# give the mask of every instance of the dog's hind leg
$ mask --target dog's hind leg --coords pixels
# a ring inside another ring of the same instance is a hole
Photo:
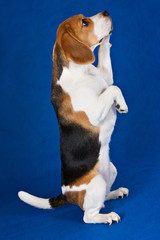
[[[97,176],[93,178],[89,184],[87,185],[85,198],[84,199],[83,210],[84,208],[84,215],[83,219],[85,223],[103,223],[111,225],[114,221],[118,222],[120,221],[120,217],[116,213],[112,212],[108,214],[100,214],[99,212],[102,207],[105,200],[106,186],[106,182],[101,175],[97,175]]]
[[[107,194],[105,199],[106,201],[108,200],[122,198],[125,196],[128,196],[129,192],[130,191],[126,188],[121,187],[121,188],[118,189],[110,192]],[[110,189],[115,180],[117,175],[117,170],[113,164],[114,163],[110,162],[110,174],[109,183]]]
[[[117,176],[117,170],[113,163],[111,161],[110,163],[110,167],[109,172],[110,170],[109,184],[109,185],[110,190]]]
[[[110,192],[106,197],[106,201],[109,200],[115,199],[122,198],[125,196],[128,196],[129,194],[129,190],[126,188],[121,187],[121,188],[118,189]]]

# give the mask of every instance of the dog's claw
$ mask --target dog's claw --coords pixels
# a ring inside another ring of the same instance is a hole
[[[108,214],[107,215],[107,222],[109,225],[110,226],[111,226],[113,222],[117,222],[117,224],[120,220],[120,219],[119,215],[113,212],[112,212]]]

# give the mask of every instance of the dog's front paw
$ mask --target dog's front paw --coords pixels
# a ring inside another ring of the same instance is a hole
[[[115,103],[116,109],[117,109],[119,113],[127,113],[128,111],[128,107],[122,95],[121,97],[117,97],[116,101],[115,99]]]

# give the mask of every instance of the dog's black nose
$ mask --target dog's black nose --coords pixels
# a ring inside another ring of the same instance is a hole
[[[103,11],[102,14],[104,16],[109,16],[109,13],[107,11]]]

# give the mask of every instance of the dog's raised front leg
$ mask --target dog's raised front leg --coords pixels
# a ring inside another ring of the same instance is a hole
[[[111,61],[110,54],[110,50],[111,44],[109,43],[109,39],[110,37],[108,36],[103,39],[103,41],[99,47],[98,54],[98,64],[97,68],[100,70],[102,75],[104,79],[107,83],[109,86],[113,84],[113,75]]]
[[[128,108],[124,98],[120,89],[116,86],[110,86],[99,96],[89,105],[86,112],[90,120],[93,125],[98,126],[106,117],[112,105],[115,103],[118,111],[121,113],[126,113],[128,112]]]

